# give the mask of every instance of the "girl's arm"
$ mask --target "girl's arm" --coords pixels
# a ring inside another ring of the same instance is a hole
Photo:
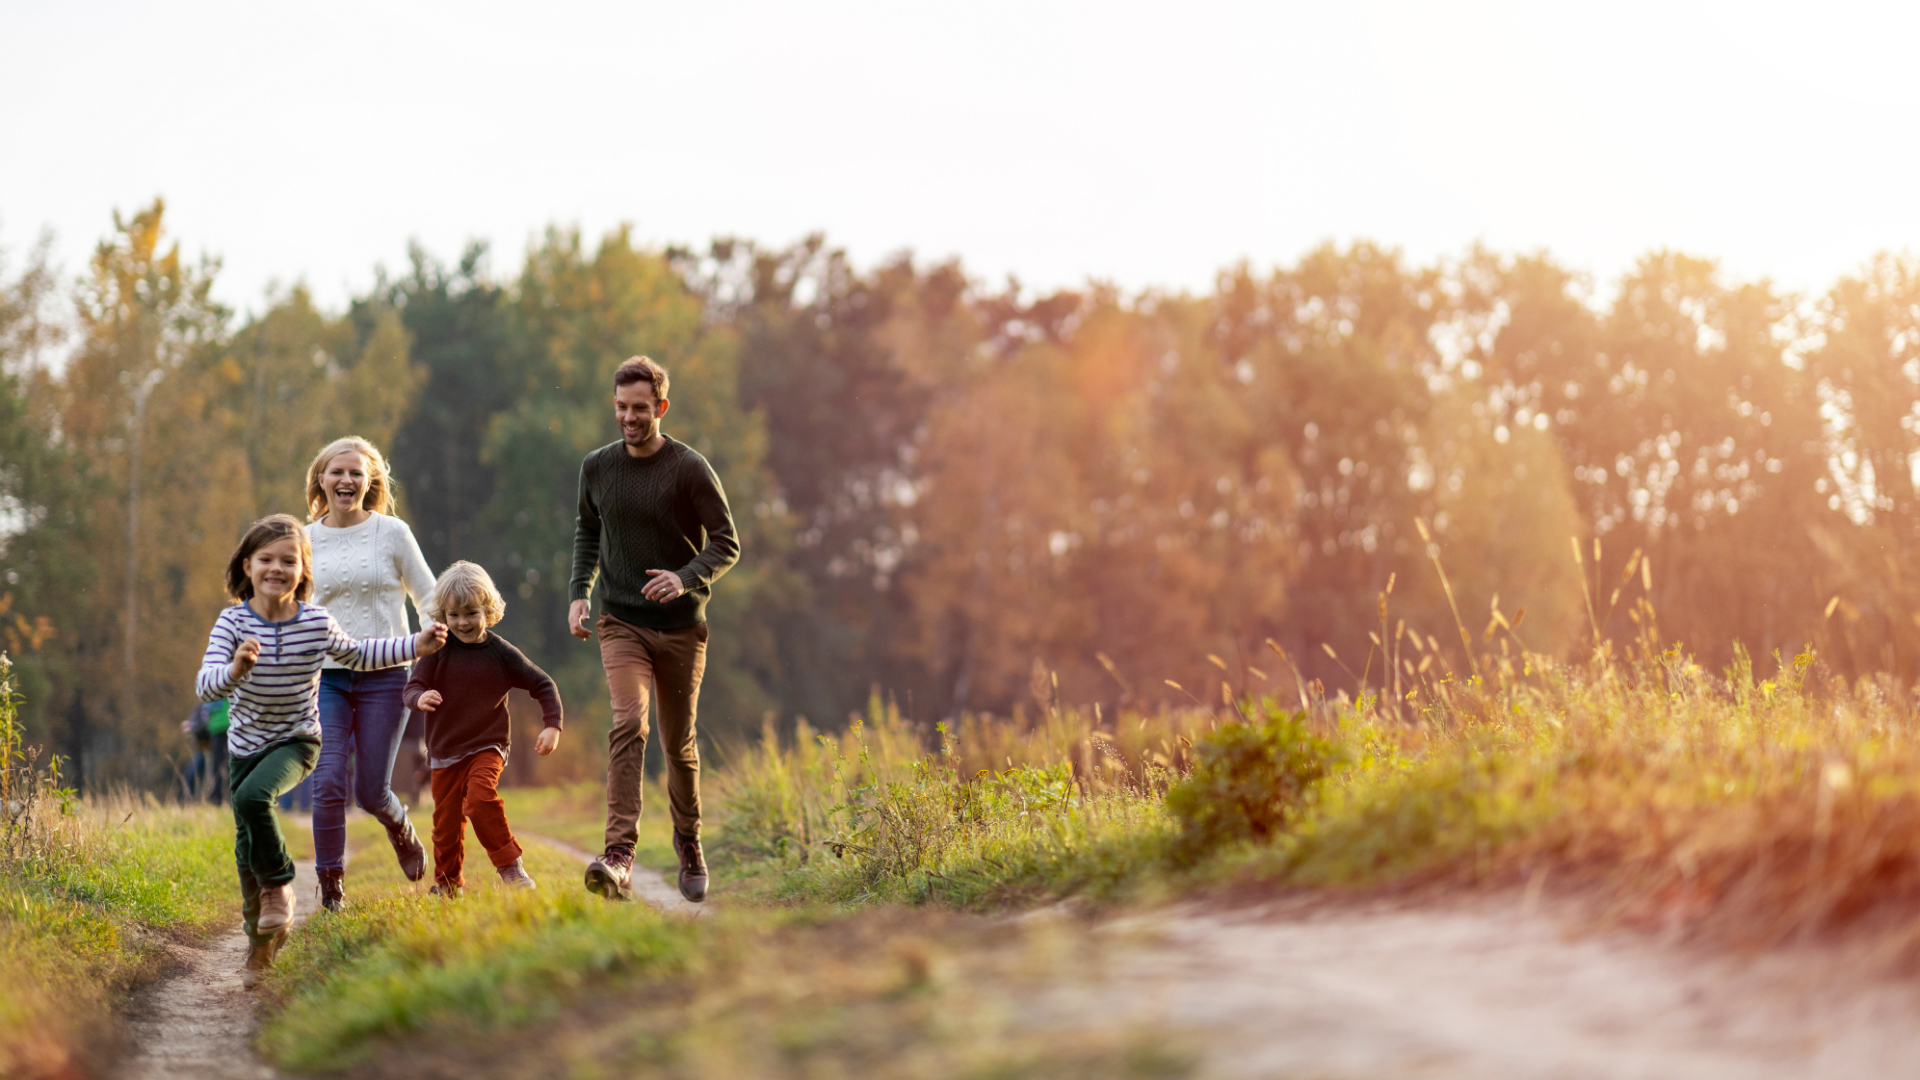
[[[431,624],[424,610],[434,587],[435,579],[413,534],[405,522],[395,518],[400,527],[394,540],[395,548],[394,558],[396,570],[405,591],[412,603],[418,625],[423,629]]]
[[[394,667],[437,651],[445,643],[446,627],[434,624],[414,635],[386,638],[353,639],[342,630],[329,613],[326,654],[350,670],[365,671]]]
[[[196,694],[202,701],[210,702],[229,695],[244,681],[244,673],[236,678],[231,665],[243,640],[233,620],[224,612],[212,628],[208,645],[196,681]]]

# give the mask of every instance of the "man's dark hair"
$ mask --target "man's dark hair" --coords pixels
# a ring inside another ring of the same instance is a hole
[[[647,356],[633,356],[621,363],[614,374],[614,383],[617,388],[640,382],[651,383],[654,399],[658,401],[667,399],[669,377],[666,370]]]

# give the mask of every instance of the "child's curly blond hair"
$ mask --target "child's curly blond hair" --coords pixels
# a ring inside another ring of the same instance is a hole
[[[505,600],[488,573],[477,564],[465,560],[452,563],[436,581],[424,613],[429,619],[444,623],[447,611],[470,605],[479,607],[489,627],[504,618]]]

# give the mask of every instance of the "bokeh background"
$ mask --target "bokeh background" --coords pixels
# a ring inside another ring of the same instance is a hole
[[[508,637],[560,677],[576,733],[556,759],[515,758],[520,781],[591,774],[607,710],[595,652],[561,632],[577,461],[616,435],[607,403],[611,367],[643,351],[674,373],[673,433],[720,470],[744,533],[746,560],[719,585],[703,727],[715,744],[802,716],[832,728],[878,692],[924,724],[969,711],[1292,691],[1296,676],[1352,693],[1384,687],[1374,636],[1407,629],[1448,650],[1500,605],[1532,647],[1568,655],[1638,630],[1612,592],[1639,551],[1663,632],[1709,663],[1814,644],[1836,670],[1910,680],[1920,665],[1920,273],[1913,85],[1902,75],[1917,16],[1892,5],[892,4],[250,6],[15,3],[0,54],[0,645],[18,661],[34,738],[66,756],[87,783],[164,784],[188,751],[177,731],[236,532],[260,513],[299,509],[303,465],[333,435],[358,432],[391,450],[406,516],[435,568],[472,558],[509,586]],[[1453,575],[1449,605],[1417,521]],[[1376,617],[1391,582],[1396,625]]]

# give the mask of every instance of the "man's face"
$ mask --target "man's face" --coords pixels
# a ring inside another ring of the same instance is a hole
[[[669,401],[664,399],[655,400],[652,383],[640,381],[617,387],[614,400],[616,415],[626,445],[637,447],[645,445],[658,433],[660,420],[668,410]]]

